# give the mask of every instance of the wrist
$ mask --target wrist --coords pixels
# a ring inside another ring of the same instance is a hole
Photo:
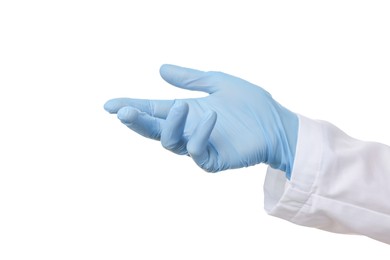
[[[275,149],[276,157],[276,161],[270,164],[271,167],[281,170],[285,172],[288,179],[290,179],[293,168],[294,162],[297,143],[298,134],[299,122],[298,116],[294,113],[285,108],[278,104],[277,105],[277,113],[278,115],[276,124],[277,128],[275,132],[278,136],[277,137],[277,144]]]

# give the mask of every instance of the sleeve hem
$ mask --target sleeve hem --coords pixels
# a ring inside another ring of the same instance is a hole
[[[310,195],[316,192],[317,181],[321,166],[323,150],[322,144],[323,136],[322,123],[299,115],[299,127],[296,154],[290,182],[285,176],[285,173],[279,170],[274,169],[270,167],[268,168],[264,185],[264,205],[265,209],[268,214],[294,222],[295,217],[309,201]]]

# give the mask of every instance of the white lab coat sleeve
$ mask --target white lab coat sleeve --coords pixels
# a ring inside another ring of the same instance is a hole
[[[268,214],[302,225],[339,233],[364,235],[383,242],[390,244],[390,147],[382,144],[357,140],[350,137],[331,124],[323,121],[317,121],[299,115],[299,128],[295,159],[291,177],[291,181],[285,178],[285,173],[268,167],[264,187],[265,209]]]

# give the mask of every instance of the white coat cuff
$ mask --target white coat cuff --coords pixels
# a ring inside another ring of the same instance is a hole
[[[314,191],[316,186],[316,182],[319,172],[323,150],[322,144],[323,134],[321,123],[299,115],[299,127],[297,144],[294,164],[291,177],[291,181],[287,179],[284,172],[268,167],[264,185],[264,206],[267,213],[274,216],[299,224],[293,219],[305,205]]]

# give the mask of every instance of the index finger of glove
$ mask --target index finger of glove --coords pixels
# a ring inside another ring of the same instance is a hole
[[[174,103],[174,100],[153,100],[143,99],[121,98],[118,98],[109,100],[105,103],[104,108],[107,112],[114,114],[118,112],[121,108],[129,106],[133,107],[154,117],[165,119],[167,116],[171,108]]]

